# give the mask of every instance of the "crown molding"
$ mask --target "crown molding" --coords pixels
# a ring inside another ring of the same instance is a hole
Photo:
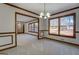
[[[30,13],[34,14],[39,16],[40,15],[36,13],[25,9],[18,6],[16,6],[10,3],[3,3],[5,4],[12,7],[20,9]]]
[[[62,11],[52,14],[51,15],[51,16],[56,15],[62,13],[69,11],[74,10],[79,8],[79,6],[69,9]]]

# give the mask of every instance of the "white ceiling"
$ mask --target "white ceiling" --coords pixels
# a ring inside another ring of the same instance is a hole
[[[21,15],[18,14],[17,17],[17,21],[27,22],[35,19],[35,18],[30,17]]]
[[[79,3],[46,3],[46,10],[52,14],[55,13],[65,10],[79,6]],[[12,4],[20,7],[28,10],[34,12],[38,14],[40,14],[40,11],[41,13],[44,9],[44,3],[12,3]]]

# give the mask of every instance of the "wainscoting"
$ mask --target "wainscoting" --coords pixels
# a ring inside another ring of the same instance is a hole
[[[17,45],[16,44],[15,42],[16,42],[15,38],[16,40],[15,36],[15,33],[13,32],[6,32],[8,33],[4,32],[6,33],[0,33],[0,51],[8,49],[13,47]]]
[[[55,41],[52,40],[52,41],[48,39],[49,40],[45,39],[42,39],[38,40],[37,36],[35,36],[27,34],[18,34],[17,38],[18,42],[17,43],[17,47],[0,52],[3,53],[11,55],[75,55],[73,54],[79,55],[79,47],[77,46],[72,45],[64,43],[62,43]]]

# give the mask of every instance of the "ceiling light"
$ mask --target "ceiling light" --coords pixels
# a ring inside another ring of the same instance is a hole
[[[46,6],[44,2],[44,11],[40,13],[40,18],[42,18],[46,19],[50,17],[50,13],[46,11]]]

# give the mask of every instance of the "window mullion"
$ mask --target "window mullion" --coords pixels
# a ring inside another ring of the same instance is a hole
[[[34,24],[34,33],[35,31],[35,22]]]
[[[58,19],[58,35],[60,35],[60,16]]]

